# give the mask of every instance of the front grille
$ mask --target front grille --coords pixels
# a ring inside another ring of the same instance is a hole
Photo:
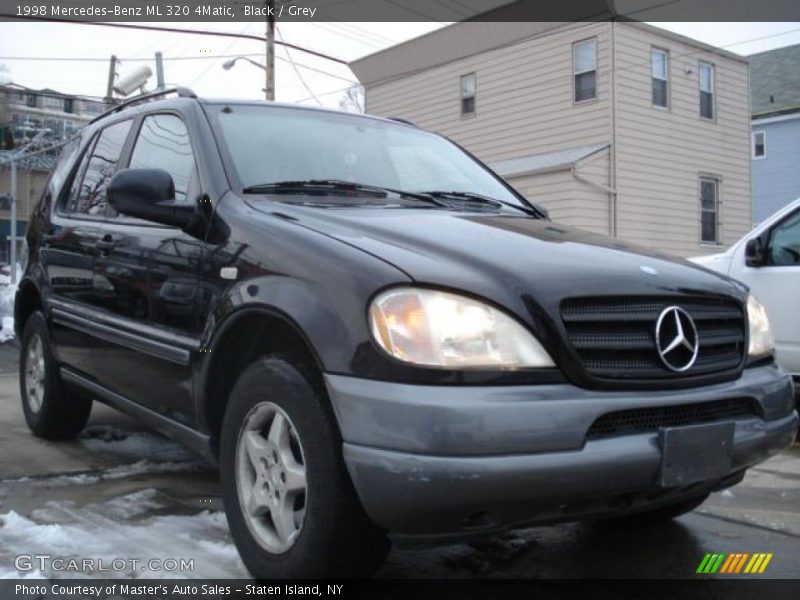
[[[576,298],[563,301],[561,305],[561,316],[570,341],[578,356],[585,371],[596,378],[618,380],[655,380],[687,378],[735,370],[742,365],[745,339],[745,319],[741,305],[733,300],[696,298]],[[656,323],[661,312],[669,306],[677,306],[683,309],[692,317],[698,333],[699,349],[697,358],[693,366],[684,372],[675,372],[664,365],[658,354],[655,336]]]
[[[596,420],[587,433],[588,440],[614,436],[655,431],[663,427],[678,427],[715,421],[748,418],[759,416],[758,410],[751,400],[739,398],[695,404],[689,404],[660,407],[624,410],[606,414]]]

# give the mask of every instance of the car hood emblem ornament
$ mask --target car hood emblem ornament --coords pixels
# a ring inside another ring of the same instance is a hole
[[[659,315],[655,329],[655,338],[657,351],[662,362],[666,367],[675,372],[685,372],[695,364],[699,349],[699,336],[694,322],[690,315],[683,309],[677,306],[671,306],[664,309]]]

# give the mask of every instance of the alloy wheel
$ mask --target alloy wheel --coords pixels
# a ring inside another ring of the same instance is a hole
[[[33,413],[38,413],[41,409],[44,397],[46,376],[46,371],[42,339],[37,333],[30,337],[25,358],[25,383],[26,399],[29,407]]]
[[[253,407],[245,418],[238,438],[236,454],[236,480],[239,503],[247,525],[256,540],[267,551],[276,554],[284,553],[293,546],[302,528],[305,514],[307,491],[306,469],[302,445],[294,425],[285,411],[272,402],[261,402]]]

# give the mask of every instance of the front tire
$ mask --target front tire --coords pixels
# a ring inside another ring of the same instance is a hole
[[[91,412],[92,400],[68,391],[60,376],[57,362],[54,357],[46,321],[42,313],[36,310],[26,321],[21,340],[19,368],[19,380],[23,411],[27,424],[34,435],[47,439],[67,439],[76,437],[85,426]]]
[[[244,371],[233,388],[225,414],[221,436],[220,465],[225,509],[233,539],[248,570],[258,579],[360,577],[371,575],[384,559],[390,547],[386,536],[371,523],[363,510],[344,466],[340,436],[322,386],[309,370],[276,357],[258,360]]]

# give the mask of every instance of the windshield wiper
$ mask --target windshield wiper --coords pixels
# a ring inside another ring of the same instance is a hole
[[[482,204],[491,205],[497,208],[504,206],[509,207],[539,218],[546,217],[543,213],[532,206],[525,206],[471,192],[434,190],[422,192],[424,194],[434,198],[453,198],[482,203]]]
[[[390,194],[394,194],[404,198],[409,198],[443,207],[448,206],[443,202],[439,201],[431,195],[348,181],[331,179],[315,180],[279,181],[249,186],[244,188],[242,192],[250,194],[273,193],[291,193],[295,191],[309,190],[334,191],[355,192],[384,198]]]

